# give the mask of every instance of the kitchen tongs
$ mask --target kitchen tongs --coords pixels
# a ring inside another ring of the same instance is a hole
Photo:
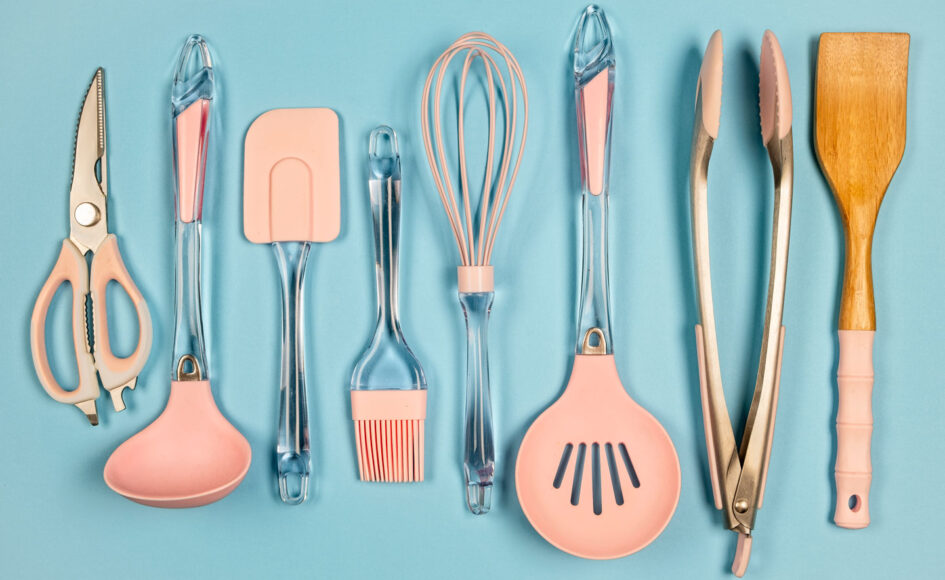
[[[769,285],[760,360],[755,389],[741,444],[737,446],[723,391],[712,297],[709,252],[707,173],[709,159],[719,128],[722,79],[722,40],[720,31],[716,31],[709,42],[699,76],[691,154],[690,179],[693,242],[701,324],[696,326],[697,346],[705,433],[716,508],[723,511],[726,527],[739,534],[732,572],[739,577],[745,572],[750,555],[751,535],[757,511],[762,505],[776,413],[784,332],[782,322],[788,254],[793,178],[793,151],[790,90],[786,68],[778,41],[770,31],[765,32],[762,46],[760,72],[760,105],[762,137],[772,165],[775,188]]]

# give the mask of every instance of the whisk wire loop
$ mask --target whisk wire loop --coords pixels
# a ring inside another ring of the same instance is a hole
[[[421,106],[421,123],[425,150],[433,178],[457,244],[462,266],[487,266],[490,261],[497,231],[505,212],[510,194],[519,170],[527,134],[528,111],[527,90],[523,74],[515,58],[504,45],[488,34],[481,32],[472,32],[459,37],[433,64],[425,82]],[[479,219],[477,224],[472,210],[465,145],[464,106],[467,77],[476,60],[482,62],[488,93],[488,144],[485,175],[479,202]],[[458,93],[457,139],[459,158],[459,185],[461,202],[457,201],[453,180],[450,176],[441,123],[441,97],[444,78],[453,58],[465,51]],[[504,133],[499,153],[498,172],[496,176],[496,127],[499,108],[496,102],[497,94],[501,96]],[[518,95],[520,91],[522,100],[522,126],[520,139],[516,139],[518,131]],[[504,62],[506,71],[499,65]]]

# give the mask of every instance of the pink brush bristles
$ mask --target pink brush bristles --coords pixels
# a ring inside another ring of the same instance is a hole
[[[351,397],[360,480],[365,481],[390,482],[418,482],[424,480],[424,428],[426,408],[426,390],[352,390]]]
[[[424,420],[355,420],[355,433],[360,475],[361,481],[398,482],[412,482],[423,481],[424,475],[423,463],[424,445]]]

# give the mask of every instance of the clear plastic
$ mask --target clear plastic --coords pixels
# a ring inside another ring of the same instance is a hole
[[[175,228],[175,329],[173,349],[172,380],[181,380],[186,376],[192,376],[201,380],[209,380],[210,376],[203,330],[201,300],[201,222],[183,223],[177,222]]]
[[[490,512],[495,470],[495,452],[488,358],[487,335],[488,321],[495,292],[467,293],[459,292],[459,299],[465,316],[467,332],[467,363],[465,421],[464,466],[468,507],[472,513],[479,515]]]
[[[193,203],[192,211],[186,211],[196,222],[202,218],[204,179],[208,150],[210,127],[210,114],[215,93],[214,73],[209,49],[205,40],[200,35],[192,35],[186,41],[180,53],[173,81],[171,94],[172,114],[172,136],[176,218],[181,219],[181,203]],[[193,105],[200,102],[205,105],[206,115],[203,123],[187,127],[198,134],[188,135],[188,142],[199,144],[194,150],[183,152],[178,149],[180,142],[178,118]],[[194,181],[195,191],[182,193],[179,189],[182,181],[179,175],[183,167],[195,169],[198,177]],[[196,159],[181,159],[181,155],[194,155]]]
[[[602,340],[605,354],[612,354],[611,326],[609,307],[609,290],[607,220],[609,189],[609,174],[615,58],[609,26],[602,10],[591,4],[583,13],[577,25],[573,57],[573,66],[582,180],[583,248],[580,299],[578,305],[578,334],[576,342],[576,353],[581,354],[585,349],[585,340],[589,338],[590,346],[597,347],[594,340]],[[588,131],[585,125],[586,113],[585,87],[601,74],[607,74],[606,126],[603,161],[603,188],[598,195],[592,194],[589,188]],[[599,333],[587,334],[597,328]]]
[[[397,390],[426,389],[426,380],[420,363],[406,342],[399,319],[398,275],[401,214],[401,179],[400,160],[395,131],[382,125],[371,133],[369,153],[369,188],[374,230],[374,241],[377,302],[377,324],[370,343],[354,368],[350,385],[351,390]]]
[[[277,242],[272,245],[277,261],[282,284],[283,324],[282,351],[280,386],[280,410],[277,441],[277,471],[280,495],[283,502],[294,505],[304,502],[308,495],[311,466],[310,438],[307,409],[304,352],[304,303],[302,291],[307,260],[310,249],[310,242]]]
[[[175,323],[172,370],[172,381],[187,378],[209,380],[209,370],[203,330],[201,302],[201,212],[207,151],[208,151],[210,104],[214,96],[213,73],[209,50],[203,38],[195,35],[188,38],[181,52],[171,91],[175,208],[179,208],[180,198],[178,173],[183,165],[178,148],[178,116],[201,98],[207,102],[207,122],[203,124],[199,138],[200,146],[197,153],[200,157],[192,165],[199,168],[194,198],[195,210],[192,221],[182,222],[180,212],[176,210],[175,233]],[[196,54],[200,59],[192,58]]]

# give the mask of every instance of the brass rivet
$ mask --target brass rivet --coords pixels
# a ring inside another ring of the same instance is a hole
[[[749,509],[749,504],[747,500],[743,499],[738,499],[734,504],[734,508],[736,512],[740,513],[744,513]]]

